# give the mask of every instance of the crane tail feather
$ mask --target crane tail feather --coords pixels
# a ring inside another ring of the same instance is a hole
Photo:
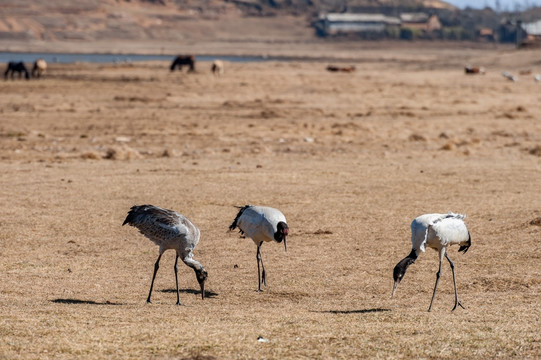
[[[235,206],[240,209],[233,222],[229,227],[230,232],[231,231],[234,230],[237,226],[238,225],[238,221],[242,215],[244,211],[250,207],[252,206],[250,205],[246,205],[241,207]],[[240,229],[239,229],[242,234],[244,232]]]
[[[127,216],[122,225],[123,226],[126,224],[132,225],[133,226],[136,222],[136,218],[140,210],[144,208],[144,207],[148,205],[137,206],[139,205],[135,205],[130,208],[130,209]]]

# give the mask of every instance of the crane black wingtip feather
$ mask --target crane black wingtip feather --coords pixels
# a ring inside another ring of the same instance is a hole
[[[241,217],[243,213],[247,208],[251,207],[251,205],[246,205],[244,206],[234,206],[239,209],[240,209],[233,222],[230,226],[229,229],[230,231],[234,230],[237,226],[238,221],[240,217]],[[242,229],[241,232],[242,234]]]
[[[133,220],[134,214],[133,206],[128,213],[127,217],[126,218],[122,224],[123,227],[126,224],[131,224]]]
[[[129,224],[131,225],[135,219],[135,215],[137,211],[141,208],[148,206],[149,205],[143,205],[141,206],[137,205],[133,205],[128,212],[128,214],[122,225],[123,227],[125,224]]]

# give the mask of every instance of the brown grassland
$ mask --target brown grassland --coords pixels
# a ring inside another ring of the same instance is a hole
[[[325,61],[227,63],[224,77],[213,77],[209,63],[198,62],[196,74],[170,73],[166,62],[119,64],[52,64],[43,80],[0,81],[0,205],[0,358],[186,358],[190,359],[375,358],[539,358],[541,354],[541,85],[532,76],[541,70],[540,51],[500,50],[425,51],[401,46],[393,51],[380,47],[350,61],[358,70],[350,74],[327,72]],[[194,256],[208,269],[207,298],[201,301],[193,271],[180,264],[181,307],[175,305],[173,252],[165,252],[156,280],[152,305],[145,302],[158,249],[133,228],[120,226],[131,205],[148,203],[180,211],[200,227],[202,235]],[[413,218],[425,212],[465,212],[473,244],[465,256],[449,249],[456,266],[459,297],[466,308],[453,311],[453,288],[450,268],[446,263],[432,312],[427,312],[438,264],[436,253],[429,248],[410,269],[391,300],[392,267],[411,250],[409,225]],[[285,213],[290,227],[287,253],[280,244],[263,244],[262,251],[268,273],[268,287],[257,293],[256,248],[252,241],[227,230],[239,206],[248,203],[277,207]],[[487,66],[487,75],[466,76],[461,68],[466,61]],[[501,70],[517,71],[532,69],[513,84],[500,75]]]

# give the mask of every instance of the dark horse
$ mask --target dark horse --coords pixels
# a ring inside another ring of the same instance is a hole
[[[19,73],[19,78],[21,78],[23,71],[26,79],[30,79],[30,74],[27,69],[23,62],[9,62],[6,70],[4,74],[4,78],[7,80],[10,73],[11,71],[11,77],[13,80],[14,73],[17,72]]]
[[[195,71],[195,58],[193,55],[189,55],[183,56],[185,55],[178,55],[174,60],[170,67],[171,72],[172,70],[173,72],[178,65],[180,71],[184,65],[190,66],[188,71],[191,72]]]

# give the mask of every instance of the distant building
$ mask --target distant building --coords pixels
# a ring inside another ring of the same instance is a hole
[[[399,18],[388,16],[381,14],[365,14],[361,13],[357,14],[349,13],[329,13],[327,14],[320,14],[316,27],[319,36],[324,36],[357,33],[355,34],[369,33],[382,34],[387,30],[391,28],[399,29],[401,22]]]
[[[536,20],[538,21],[527,23],[522,23],[522,27],[525,32],[529,35],[536,36],[541,36],[541,20]]]
[[[524,33],[520,46],[535,46],[537,47],[541,45],[541,20],[536,20],[538,21],[526,23],[521,23],[521,27]]]
[[[494,42],[496,39],[495,34],[493,29],[489,28],[480,28],[478,32],[478,39],[481,40],[490,42]]]
[[[425,32],[430,33],[434,31],[442,29],[442,25],[437,15],[430,15],[420,12],[422,13],[402,13],[400,16],[401,23],[404,28],[418,29]]]
[[[429,18],[428,14],[420,12],[418,13],[402,13],[400,16],[401,21],[403,26],[413,27],[417,27],[421,28],[422,26],[426,24]]]

